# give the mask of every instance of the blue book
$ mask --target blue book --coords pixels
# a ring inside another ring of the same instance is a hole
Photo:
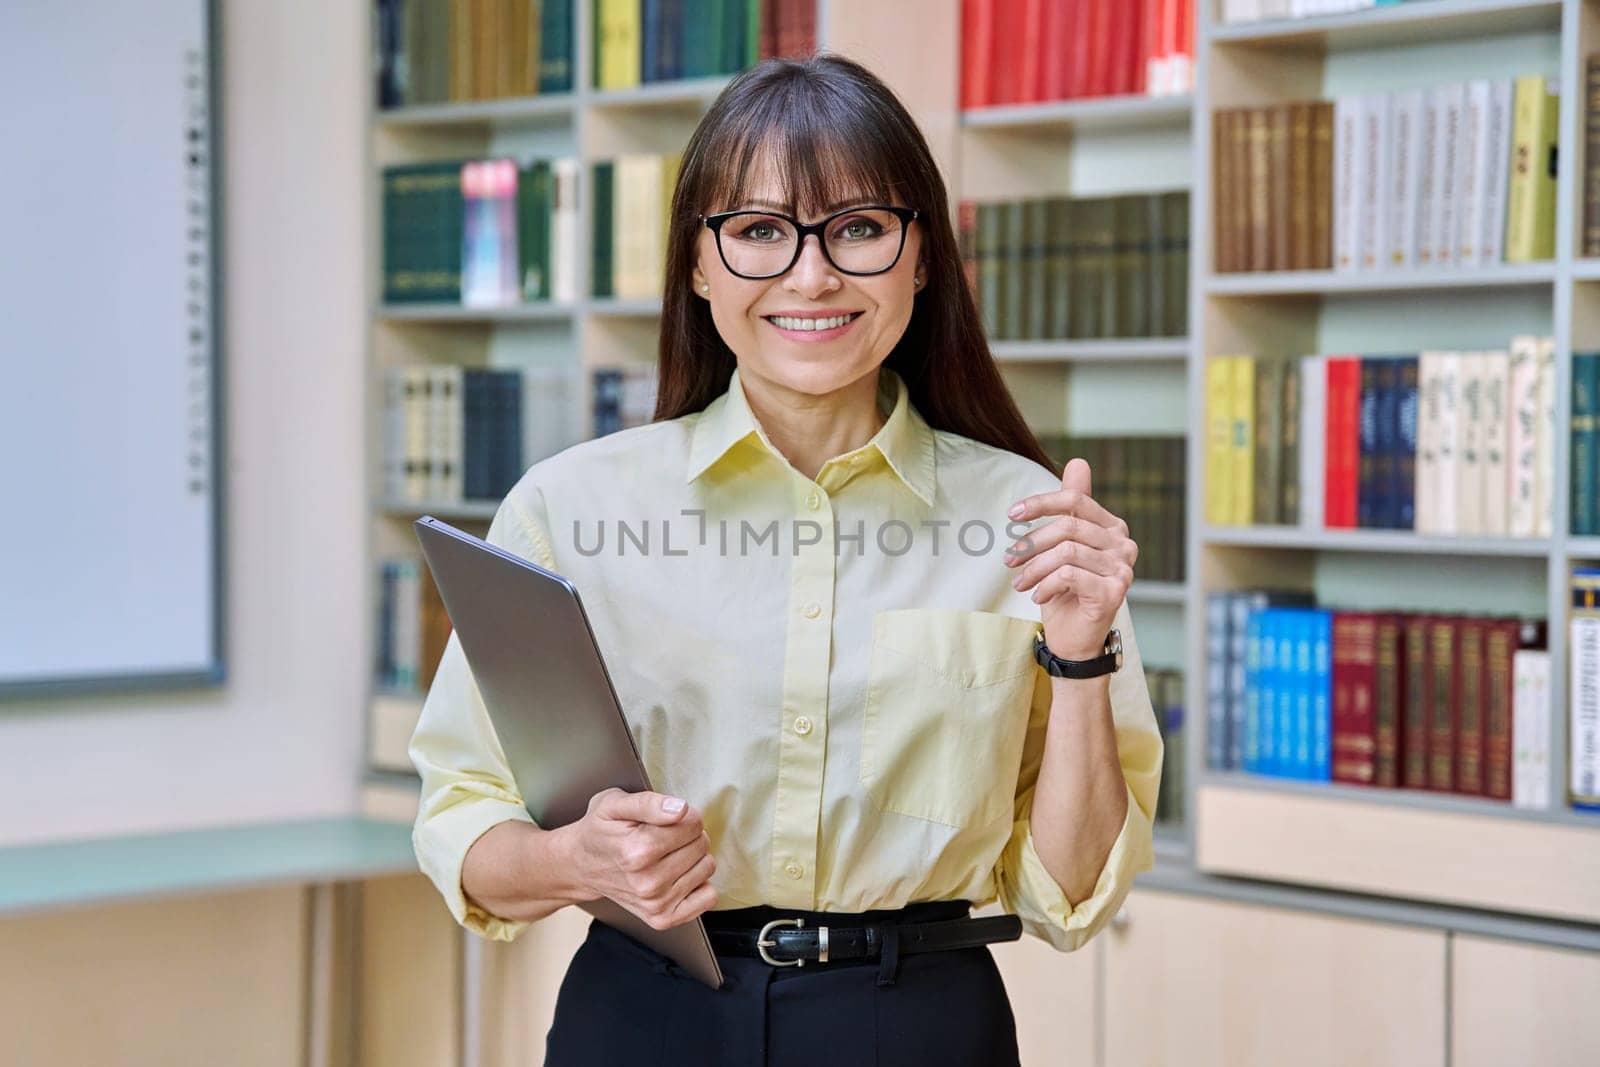
[[[1260,650],[1260,668],[1257,701],[1257,733],[1259,772],[1268,775],[1275,774],[1278,762],[1276,721],[1277,717],[1278,652],[1277,613],[1274,609],[1264,609],[1261,613]]]
[[[1261,770],[1260,717],[1263,643],[1262,637],[1263,611],[1251,611],[1246,619],[1244,629],[1244,685],[1242,747],[1242,768],[1249,772],[1258,774]]]
[[[641,82],[646,83],[661,80],[662,0],[641,0],[640,6],[641,18]]]
[[[1379,511],[1377,467],[1377,440],[1378,358],[1364,357],[1359,360],[1358,452],[1357,495],[1357,526],[1365,530],[1379,526]]]
[[[1398,379],[1395,416],[1395,463],[1393,475],[1392,494],[1395,501],[1396,528],[1415,529],[1415,472],[1416,468],[1419,360],[1415,355],[1398,360]]]
[[[1300,779],[1311,779],[1313,734],[1312,715],[1312,695],[1313,681],[1312,666],[1315,611],[1299,610],[1294,613],[1294,653],[1293,676],[1294,708],[1293,751],[1293,777]]]
[[[1374,524],[1380,528],[1397,528],[1399,524],[1399,506],[1396,497],[1396,481],[1398,441],[1399,359],[1391,357],[1375,358],[1373,510]]]
[[[1275,725],[1278,732],[1276,776],[1293,778],[1295,733],[1294,726],[1295,694],[1296,688],[1294,675],[1296,627],[1296,612],[1290,608],[1277,611],[1276,629],[1278,645]]]
[[[1332,612],[1326,609],[1316,609],[1311,612],[1312,631],[1311,676],[1310,680],[1312,737],[1309,777],[1314,780],[1326,781],[1331,779],[1331,660]]]

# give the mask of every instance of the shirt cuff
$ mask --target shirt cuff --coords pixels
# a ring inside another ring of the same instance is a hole
[[[492,827],[508,820],[533,821],[523,804],[490,796],[475,794],[460,799],[418,823],[413,832],[413,844],[420,868],[437,887],[455,920],[465,928],[489,940],[512,941],[531,923],[525,921],[503,919],[490,913],[468,900],[461,885],[461,872],[466,854],[479,837]]]
[[[1127,815],[1090,896],[1074,906],[1036,853],[1030,818],[1017,822],[997,868],[998,894],[1003,904],[1023,921],[1024,930],[1046,941],[1061,951],[1075,951],[1101,930],[1115,914],[1130,889],[1135,875],[1153,866],[1152,823],[1125,782],[1127,793]]]

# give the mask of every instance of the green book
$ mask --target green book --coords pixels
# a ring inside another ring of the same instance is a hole
[[[383,173],[383,288],[385,302],[460,302],[463,207],[460,161],[390,166]]]
[[[567,92],[573,90],[573,27],[574,23],[573,0],[543,0],[539,10],[540,26],[540,47],[538,89],[540,94]]]
[[[1046,200],[1046,312],[1045,335],[1048,339],[1064,340],[1070,336],[1070,293],[1071,201],[1063,196]]]
[[[1038,199],[1030,199],[1022,202],[1022,274],[1025,293],[1020,337],[1031,340],[1040,340],[1047,337],[1046,322],[1048,310],[1047,265],[1046,257],[1048,233],[1045,201]]]
[[[1000,267],[999,252],[1002,223],[1002,204],[997,202],[978,203],[975,241],[976,247],[977,293],[980,313],[986,334],[991,341],[1001,338],[999,316],[1003,306],[1002,275]]]

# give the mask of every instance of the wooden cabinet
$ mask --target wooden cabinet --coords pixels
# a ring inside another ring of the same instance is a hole
[[[1105,1067],[1280,1067],[1339,1067],[1350,1064],[1403,1064],[1414,1067],[1445,1064],[1447,933],[1156,892],[1130,894],[1123,918],[1102,935],[1105,958],[1104,997]]]
[[[1545,1067],[1591,1067],[1600,1060],[1600,953],[1582,952],[1465,935],[1455,935],[1451,963],[1452,1012],[1450,1025],[1453,1067],[1499,1067],[1506,1064],[1534,1064]]]
[[[1025,934],[1019,941],[996,944],[989,946],[1005,981],[1016,1019],[1021,1062],[1028,1067],[1047,1067],[1096,1064],[1099,978],[1102,939],[1097,937],[1075,952],[1063,953],[1042,940]],[[998,908],[977,910],[976,915],[999,914]]]

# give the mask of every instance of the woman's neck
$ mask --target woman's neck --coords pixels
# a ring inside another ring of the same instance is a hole
[[[771,442],[799,472],[814,480],[827,460],[853,450],[867,443],[887,421],[877,403],[878,378],[880,372],[876,370],[830,393],[819,395],[790,389],[741,369],[740,378],[749,406]]]

